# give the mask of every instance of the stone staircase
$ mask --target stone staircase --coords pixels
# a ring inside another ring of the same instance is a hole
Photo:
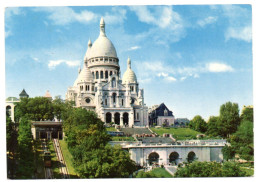
[[[172,175],[174,176],[174,174],[177,170],[178,167],[176,166],[165,166],[166,171],[167,171]]]

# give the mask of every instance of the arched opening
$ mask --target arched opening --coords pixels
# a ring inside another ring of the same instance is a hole
[[[93,79],[95,79],[95,74],[96,73],[92,72]]]
[[[149,154],[148,161],[150,165],[154,164],[158,164],[159,162],[159,154],[155,152],[153,152]]]
[[[176,152],[172,152],[169,157],[169,161],[172,165],[176,165],[179,163],[177,163],[179,158],[179,154]]]
[[[103,71],[101,71],[100,74],[100,78],[103,79]]]
[[[111,113],[109,112],[107,113],[106,114],[106,123],[111,123]]]
[[[9,105],[7,106],[6,107],[6,113],[9,114],[7,115],[11,117],[11,106]]]
[[[123,115],[123,123],[124,125],[128,125],[129,123],[129,118],[128,113],[125,112]]]
[[[96,71],[96,79],[99,79],[99,73],[100,72]]]
[[[115,124],[120,125],[120,113],[116,112],[118,113],[115,113],[114,117],[115,121]]]
[[[112,75],[112,71],[110,71],[110,77]]]
[[[113,96],[113,103],[116,103],[116,93],[113,93],[112,98]]]
[[[190,163],[194,161],[195,159],[196,161],[196,154],[192,151],[188,153],[187,161]]]
[[[105,71],[105,77],[107,80],[108,76],[108,71]]]

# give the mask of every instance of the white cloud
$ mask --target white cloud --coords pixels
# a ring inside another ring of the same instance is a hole
[[[229,27],[226,32],[225,34],[226,40],[228,40],[232,38],[235,39],[242,40],[247,42],[251,42],[252,38],[252,27],[250,26],[246,26],[248,27],[238,27],[240,28],[234,27]]]
[[[155,25],[147,31],[138,35],[139,38],[144,38],[151,39],[151,37],[156,44],[161,44],[166,45],[171,42],[176,42],[180,40],[181,38],[185,36],[185,31],[184,22],[182,18],[177,12],[173,11],[172,6],[161,6],[154,8],[156,7],[142,6],[132,6],[131,5],[130,10],[135,12],[140,22],[146,23],[148,24]]]
[[[230,66],[226,64],[222,63],[213,62],[211,63],[206,64],[207,71],[212,72],[232,72],[234,69]]]
[[[20,9],[22,8],[16,7],[7,7],[5,10],[5,38],[10,37],[12,34],[13,36],[12,29],[11,25],[12,23],[12,17],[15,16],[20,15],[24,15],[25,13]]]
[[[127,13],[126,9],[119,7],[113,7],[112,10],[112,12],[106,13],[104,17],[106,23],[110,24],[114,24],[123,23],[126,18],[127,18],[126,15],[126,11]]]
[[[198,20],[197,23],[199,26],[203,27],[209,24],[212,24],[216,22],[218,18],[219,17],[208,16],[210,17],[205,18],[201,20]]]
[[[98,17],[98,15],[90,11],[84,10],[78,13],[73,10],[72,8],[68,7],[41,7],[39,8],[34,8],[33,10],[37,12],[37,11],[41,11],[49,13],[49,15],[48,17],[54,24],[59,25],[65,25],[69,24],[73,22],[88,23],[92,21],[95,21]]]
[[[143,62],[143,66],[140,68],[136,67],[138,68],[138,73],[144,77],[144,78],[148,78],[156,76],[162,78],[166,81],[172,81],[170,82],[176,81],[178,80],[183,81],[190,77],[195,78],[199,78],[201,74],[206,73],[214,73],[233,72],[235,69],[233,67],[220,61],[213,61],[199,64],[192,67],[172,67],[171,65],[167,65],[161,61],[156,61],[150,62],[152,61],[148,62]],[[146,75],[142,73],[144,73],[145,71]]]
[[[68,66],[71,67],[80,66],[80,61],[78,60],[74,61],[68,60],[50,60],[48,64],[49,69],[51,70],[57,68],[55,67],[63,63],[64,63]]]
[[[169,76],[169,74],[164,72],[160,72],[162,73],[158,73],[157,76],[159,77],[163,77],[163,79],[169,82],[174,82],[178,80],[172,76]]]
[[[136,50],[142,48],[139,46],[133,46],[128,49],[129,51]]]
[[[251,20],[252,15],[251,11],[245,8],[243,8],[237,5],[224,5],[226,6],[222,6],[223,14],[225,16],[228,18],[229,25],[226,30],[225,33],[225,37],[227,41],[231,39],[235,39],[244,41],[249,42],[253,41],[252,40],[252,18]]]

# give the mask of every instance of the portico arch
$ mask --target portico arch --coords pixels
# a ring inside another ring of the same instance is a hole
[[[114,115],[115,124],[120,125],[120,113],[116,112]]]
[[[123,124],[125,125],[129,125],[129,115],[126,111],[123,115]]]
[[[192,161],[196,160],[196,154],[192,151],[188,153],[187,160],[189,163],[194,162]]]
[[[111,113],[109,112],[107,113],[106,114],[106,123],[111,123]]]
[[[158,164],[159,162],[159,154],[155,152],[153,152],[149,154],[148,161],[150,165],[154,164]]]
[[[169,157],[169,161],[171,164],[176,165],[178,164],[179,154],[176,152],[172,152]]]

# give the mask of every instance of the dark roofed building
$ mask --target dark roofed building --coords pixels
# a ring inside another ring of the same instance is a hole
[[[152,108],[149,112],[149,125],[154,126],[154,125],[159,126],[166,125],[164,126],[169,126],[174,125],[174,116],[172,112],[173,111],[170,111],[164,103],[163,103],[156,107],[152,107]]]
[[[20,98],[28,98],[29,96],[24,89],[23,89],[21,93],[19,95]]]

